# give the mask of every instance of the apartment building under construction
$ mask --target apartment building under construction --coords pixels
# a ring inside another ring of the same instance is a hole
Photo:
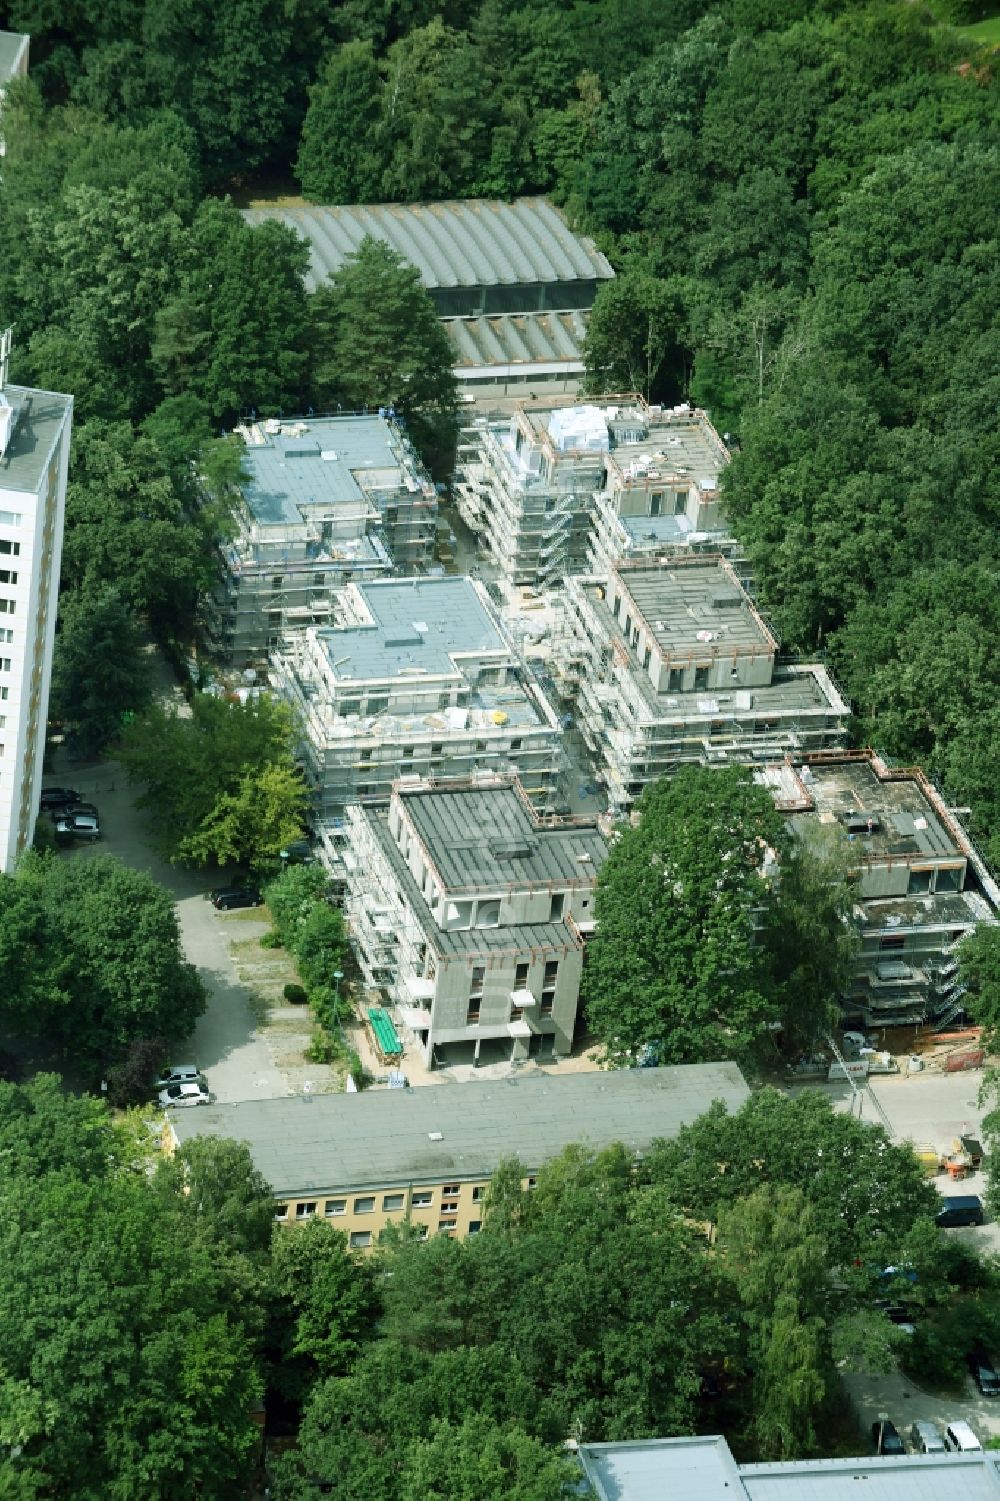
[[[272,657],[272,684],[293,708],[301,735],[300,753],[320,816],[337,817],[349,802],[388,799],[394,782],[401,776],[466,776],[484,770],[516,773],[534,802],[549,803],[562,767],[558,716],[504,629],[482,585],[466,577],[415,577],[349,585],[338,594],[334,624],[289,633]]]
[[[594,890],[608,848],[595,818],[558,819],[538,814],[516,779],[485,776],[476,780],[398,783],[387,806],[347,808],[347,918],[357,958],[367,985],[383,989],[407,1038],[420,1049],[428,1068],[439,1062],[479,1063],[566,1055],[571,1051],[578,1007],[585,938],[592,931]]]
[[[482,418],[462,435],[456,491],[461,516],[479,537],[507,583],[543,587],[558,583],[566,573],[602,571],[620,559],[676,548],[719,545],[726,536],[718,479],[730,456],[705,413],[685,406],[669,409],[650,406],[633,394],[585,404],[550,399],[520,403],[510,415]]]
[[[223,549],[220,583],[204,610],[208,640],[219,656],[236,666],[261,665],[286,631],[330,620],[333,591],[344,584],[422,568],[431,557],[438,505],[435,488],[403,431],[387,415],[360,415],[291,422],[267,421],[242,428],[244,477],[234,509],[235,534]]]
[[[844,997],[846,1020],[872,1028],[930,1023],[939,1029],[953,1024],[964,1010],[957,951],[961,941],[981,924],[996,924],[1000,900],[999,884],[955,813],[921,769],[891,768],[870,749],[787,756],[784,761],[761,769],[756,776],[768,788],[796,834],[805,837],[818,828],[840,829],[859,880],[853,918],[859,944],[849,994]]]
[[[724,557],[678,554],[658,564],[621,564],[606,575],[567,578],[560,631],[553,647],[552,671],[558,690],[575,705],[578,726],[605,782],[611,813],[626,812],[648,783],[669,775],[683,765],[759,764],[796,750],[824,749],[844,744],[849,708],[826,669],[818,664],[785,664],[778,662],[778,642]]]

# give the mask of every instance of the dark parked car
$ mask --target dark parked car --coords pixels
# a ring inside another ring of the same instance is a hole
[[[263,904],[263,896],[258,888],[247,886],[232,886],[213,890],[209,895],[215,909],[224,911],[241,908],[254,908]]]
[[[975,1347],[967,1357],[968,1368],[980,1393],[985,1397],[1000,1397],[1000,1374],[992,1357],[981,1347]]]
[[[75,789],[59,787],[46,787],[41,790],[39,806],[41,810],[56,808],[65,808],[79,801],[81,796]]]
[[[872,1437],[876,1455],[899,1456],[906,1454],[905,1447],[893,1423],[887,1419],[879,1420],[872,1424]]]
[[[977,1195],[942,1195],[941,1206],[934,1219],[939,1228],[952,1228],[985,1224],[985,1213],[982,1201]]]
[[[74,801],[67,805],[54,807],[49,810],[53,821],[66,817],[74,817],[78,815],[88,815],[95,818],[99,817],[99,811],[94,803]]]

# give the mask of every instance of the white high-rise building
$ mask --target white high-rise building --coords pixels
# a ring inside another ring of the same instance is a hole
[[[10,872],[33,837],[42,777],[55,622],[58,594],[73,401],[72,397],[5,384],[10,331],[0,334],[0,868]]]

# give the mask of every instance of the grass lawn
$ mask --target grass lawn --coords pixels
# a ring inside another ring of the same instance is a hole
[[[1000,15],[968,26],[957,28],[962,36],[983,44],[995,44],[1000,45]]]

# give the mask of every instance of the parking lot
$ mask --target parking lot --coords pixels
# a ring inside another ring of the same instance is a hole
[[[871,1089],[890,1124],[894,1139],[932,1145],[943,1154],[962,1133],[980,1135],[983,1110],[978,1099],[982,1076],[980,1071],[950,1074],[926,1070],[920,1073],[879,1076],[870,1079]],[[983,1398],[969,1376],[961,1397],[945,1398],[926,1392],[898,1373],[843,1372],[843,1381],[866,1437],[874,1420],[886,1413],[909,1447],[909,1430],[914,1421],[932,1421],[941,1431],[951,1420],[966,1419],[982,1442],[1000,1435],[1000,1399]],[[965,1240],[986,1252],[1000,1252],[1000,1225],[992,1224],[940,1232]],[[982,1172],[975,1172],[959,1182],[951,1182],[943,1172],[933,1181],[941,1194],[982,1194],[986,1185]],[[833,1100],[836,1109],[859,1115],[859,1105],[846,1082],[820,1083],[814,1086]],[[880,1119],[866,1094],[860,1105],[863,1120]]]
[[[209,888],[224,883],[218,873],[191,871],[170,865],[152,847],[146,814],[134,805],[138,790],[129,785],[121,768],[113,761],[84,768],[67,764],[59,752],[45,783],[71,786],[99,807],[103,837],[98,843],[75,846],[66,857],[86,859],[110,853],[133,868],[147,872],[174,895],[184,950],[206,987],[210,1000],[192,1039],[183,1045],[184,1061],[195,1061],[202,1069],[212,1092],[220,1102],[283,1096],[292,1092],[259,1028],[249,989],[240,980],[230,954],[230,935],[260,936],[268,924],[258,913],[218,913],[206,898]]]

